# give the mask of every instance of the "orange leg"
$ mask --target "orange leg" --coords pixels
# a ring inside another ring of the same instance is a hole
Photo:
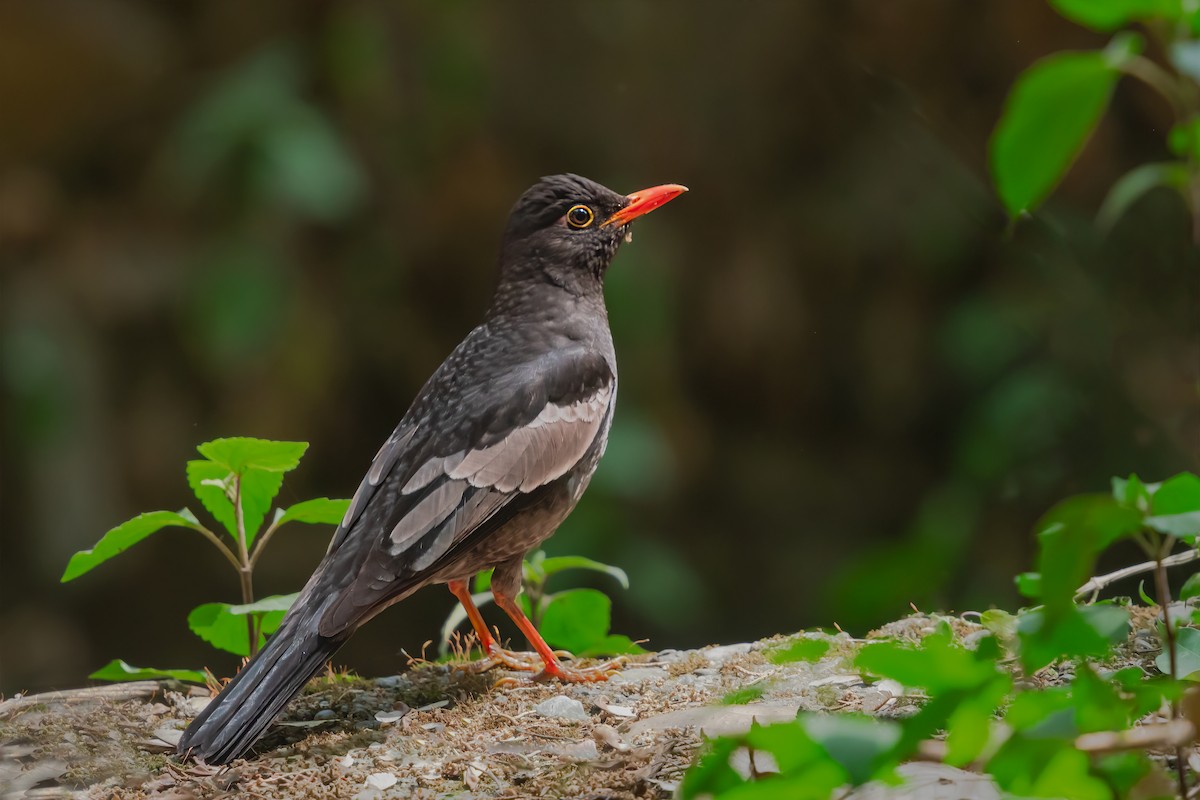
[[[612,661],[589,669],[577,669],[564,667],[558,658],[571,655],[561,651],[553,651],[511,597],[493,590],[495,601],[515,622],[536,650],[537,654],[514,653],[500,647],[495,638],[487,628],[480,612],[472,600],[466,581],[448,581],[448,587],[465,609],[486,658],[473,666],[481,672],[499,665],[514,670],[540,673],[533,679],[542,680],[557,678],[565,682],[589,682],[606,680],[620,665],[621,661]]]
[[[475,632],[485,657],[471,667],[476,671],[485,671],[497,666],[503,666],[517,671],[537,672],[542,666],[540,659],[529,654],[525,655],[509,651],[501,648],[487,627],[480,612],[472,599],[467,583],[463,581],[448,581],[447,586],[463,606]]]
[[[551,649],[511,596],[499,592],[493,585],[493,596],[496,604],[508,614],[524,634],[540,656],[544,665],[542,671],[533,679],[538,681],[556,678],[564,682],[591,682],[607,680],[618,668],[622,662],[618,660],[608,662],[592,668],[580,669],[563,666],[556,652]]]
[[[489,653],[496,645],[495,640],[487,628],[480,612],[471,598],[471,594],[465,581],[454,580],[447,583],[449,589],[463,606],[479,641],[481,648],[485,653]]]

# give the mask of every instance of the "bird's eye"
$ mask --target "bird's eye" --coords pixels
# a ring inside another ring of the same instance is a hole
[[[580,204],[572,207],[567,211],[566,218],[568,224],[572,227],[580,229],[590,226],[594,220],[594,214],[590,207]]]

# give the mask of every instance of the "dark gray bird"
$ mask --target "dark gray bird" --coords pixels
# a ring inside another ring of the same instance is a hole
[[[610,668],[576,669],[563,666],[516,604],[524,555],[554,532],[582,495],[605,448],[617,392],[617,369],[602,288],[603,278],[632,221],[687,191],[671,183],[623,196],[583,177],[568,174],[545,177],[523,194],[513,208],[502,242],[498,285],[486,317],[436,370],[374,459],[325,555],[273,637],[186,729],[178,746],[180,753],[219,765],[243,755],[291,700],[362,623],[426,585],[444,582],[463,604],[489,661],[567,681],[604,680]],[[493,566],[492,591],[497,605],[510,615],[537,651],[537,656],[504,651],[494,642],[466,586],[475,573]]]

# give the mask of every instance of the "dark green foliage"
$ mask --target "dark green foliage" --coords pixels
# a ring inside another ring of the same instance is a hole
[[[1200,209],[1194,207],[1200,182],[1200,96],[1196,82],[1200,79],[1200,8],[1180,0],[1050,0],[1052,6],[1067,18],[1098,31],[1111,32],[1134,23],[1145,23],[1166,55],[1166,67],[1140,53],[1146,45],[1140,33],[1118,32],[1103,51],[1055,53],[1030,66],[1015,82],[991,142],[991,165],[997,191],[1008,213],[1013,216],[1032,211],[1056,187],[1104,115],[1117,80],[1126,74],[1149,85],[1169,103],[1176,121],[1167,134],[1167,146],[1179,160],[1137,166],[1112,186],[1097,218],[1102,227],[1109,228],[1148,191],[1161,187],[1175,191],[1192,211],[1194,225],[1200,225]]]
[[[1174,644],[1178,677],[1200,673],[1200,630],[1184,626],[1163,637],[1164,652],[1155,662],[1164,676],[1149,676],[1137,665],[1107,672],[1102,665],[1117,656],[1128,639],[1130,609],[1112,600],[1079,606],[1077,599],[1101,552],[1119,540],[1134,539],[1159,561],[1171,550],[1175,533],[1191,542],[1200,530],[1192,521],[1200,509],[1200,479],[1186,472],[1160,484],[1145,484],[1135,476],[1112,480],[1112,495],[1083,495],[1063,501],[1048,512],[1038,526],[1038,571],[1021,577],[1023,593],[1040,599],[1040,605],[1014,614],[993,610],[981,615],[986,634],[967,647],[944,621],[919,642],[881,641],[862,646],[854,662],[865,676],[890,679],[924,699],[919,712],[898,722],[802,713],[795,723],[752,728],[748,734],[712,741],[682,783],[683,797],[830,797],[835,787],[895,779],[894,765],[913,757],[922,744],[943,736],[945,763],[958,766],[977,765],[987,772],[1006,795],[1111,800],[1169,784],[1162,763],[1137,750],[1094,756],[1079,744],[1085,734],[1119,734],[1182,697],[1184,683],[1171,677],[1170,647]],[[745,780],[730,764],[730,757],[741,748],[772,753],[780,772]],[[829,646],[825,641],[800,638],[767,654],[776,663],[819,658]],[[1069,681],[1042,687],[1038,681],[1014,681],[1010,672],[1020,664],[1030,675],[1050,663],[1075,672]],[[762,693],[754,684],[723,699],[726,703],[746,703]],[[1196,594],[1197,578],[1185,584],[1187,596]]]

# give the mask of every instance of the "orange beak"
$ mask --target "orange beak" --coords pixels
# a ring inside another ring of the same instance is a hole
[[[627,196],[629,203],[602,223],[601,227],[612,225],[625,225],[634,219],[647,213],[663,205],[682,194],[688,191],[687,187],[676,184],[664,184],[632,193]]]

